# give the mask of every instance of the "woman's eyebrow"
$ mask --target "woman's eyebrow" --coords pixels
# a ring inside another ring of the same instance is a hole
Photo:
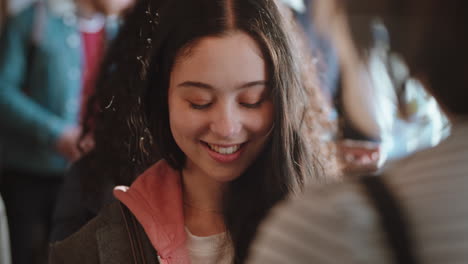
[[[204,89],[213,90],[214,88],[214,87],[208,84],[200,82],[190,81],[185,81],[185,82],[178,84],[178,86],[183,87],[195,87]]]
[[[183,87],[193,87],[205,89],[210,90],[214,90],[214,87],[209,84],[201,82],[195,81],[186,81],[184,82],[179,84],[178,86]],[[251,87],[256,86],[263,85],[267,85],[268,82],[265,80],[260,80],[256,81],[248,82],[238,87],[237,89],[242,89]]]
[[[257,86],[261,85],[266,86],[268,82],[265,80],[257,80],[259,81],[254,81],[246,83],[239,87],[239,89],[247,88],[255,86]]]

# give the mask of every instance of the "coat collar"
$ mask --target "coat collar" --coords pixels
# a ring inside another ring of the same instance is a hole
[[[180,173],[169,166],[166,161],[162,160],[151,167],[138,177],[130,187],[124,186],[119,186],[115,187],[114,192],[115,197],[128,207],[143,227],[151,243],[158,253],[162,263],[190,263],[188,253],[185,247],[186,236],[184,223],[181,180]]]

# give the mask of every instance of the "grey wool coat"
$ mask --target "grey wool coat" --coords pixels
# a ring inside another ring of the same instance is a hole
[[[153,263],[159,263],[157,253],[151,244],[142,227],[126,207],[119,202],[114,202],[102,210],[99,215],[74,234],[62,241],[51,244],[49,254],[49,264],[103,264],[110,263],[114,264]]]

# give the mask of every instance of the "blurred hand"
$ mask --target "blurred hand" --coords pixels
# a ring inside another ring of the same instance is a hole
[[[85,154],[87,153],[93,149],[95,145],[94,139],[92,133],[88,133],[79,143],[79,145],[83,153],[81,154]]]
[[[381,162],[380,161],[381,157],[380,152],[380,144],[372,142],[367,141],[353,140],[346,139],[341,141],[337,144],[341,160],[344,165],[344,169],[345,173],[350,174],[358,174],[371,173],[377,171]]]
[[[83,155],[90,151],[94,146],[94,141],[91,135],[86,135],[84,139],[80,142],[81,131],[81,127],[73,127],[68,129],[61,135],[57,141],[55,146],[57,151],[64,157],[71,162],[73,162],[77,160]],[[82,151],[77,147],[79,142]]]

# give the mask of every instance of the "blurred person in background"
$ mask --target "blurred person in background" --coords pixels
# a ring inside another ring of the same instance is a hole
[[[449,123],[436,101],[430,94],[426,92],[418,80],[410,76],[407,66],[398,56],[389,50],[389,38],[385,27],[376,19],[369,24],[367,39],[369,48],[362,57],[362,63],[358,65],[353,64],[349,55],[342,55],[340,64],[342,71],[341,82],[336,103],[339,110],[340,122],[340,140],[339,145],[346,171],[350,174],[357,174],[376,171],[386,163],[391,163],[407,156],[416,151],[435,146],[449,133]],[[328,33],[329,25],[323,24],[320,30],[321,34],[331,39]],[[323,17],[327,10],[320,9],[315,11],[316,17]],[[360,80],[354,77],[368,74],[368,78]],[[358,17],[353,23],[361,23]],[[318,7],[327,9],[325,4]]]
[[[62,183],[64,172],[69,163],[79,158],[82,153],[77,146],[81,131],[82,107],[93,89],[98,67],[108,41],[117,32],[117,20],[105,18],[108,13],[115,13],[118,6],[125,6],[132,1],[82,0],[71,1],[44,0],[27,7],[9,19],[0,43],[0,138],[2,149],[0,188],[6,207],[9,221],[13,263],[44,263],[46,259],[48,237],[52,212],[56,199],[57,191]],[[83,152],[90,150],[94,144],[90,137],[81,144]]]
[[[408,75],[418,80],[428,93],[434,96],[452,123],[451,134],[437,146],[416,153],[394,164],[380,176],[369,176],[357,181],[351,181],[322,188],[310,186],[305,193],[276,208],[260,229],[260,233],[251,250],[250,263],[466,263],[468,259],[468,226],[465,222],[468,216],[467,193],[468,179],[468,111],[466,100],[468,93],[464,87],[467,83],[468,55],[465,48],[468,44],[468,3],[463,0],[446,1],[430,0],[370,0],[336,1],[324,0],[319,3],[327,5],[322,18],[338,47],[340,57],[357,68],[366,60],[366,54],[372,46],[369,40],[375,19],[379,19],[389,32],[389,47],[393,54],[408,66]],[[363,78],[355,82],[367,82],[371,77],[354,72],[346,78]]]
[[[336,141],[345,173],[350,176],[368,172],[375,172],[387,162],[392,162],[408,155],[415,151],[435,145],[446,136],[449,130],[447,120],[432,96],[426,93],[418,81],[408,76],[406,65],[388,51],[388,37],[384,28],[377,21],[373,22],[372,31],[372,47],[366,56],[365,70],[369,72],[371,79],[370,85],[354,84],[342,79],[347,79],[346,72],[343,76],[342,71],[357,73],[357,69],[347,69],[349,64],[338,61],[336,50],[327,33],[327,28],[321,30],[311,18],[324,13],[315,9],[313,0],[281,0],[294,11],[294,16],[300,24],[314,54],[313,60],[319,76],[320,86],[333,104],[335,111],[331,111],[330,119],[338,122],[338,129],[336,134],[332,135]]]
[[[356,146],[355,150],[368,150],[370,155],[363,155],[361,160],[358,155],[354,156],[350,155],[344,157],[350,164],[368,161],[375,161],[374,170],[386,163],[392,163],[416,151],[435,146],[449,133],[449,124],[436,101],[423,87],[418,80],[409,76],[409,71],[406,65],[397,54],[392,53],[389,47],[389,38],[386,27],[376,18],[370,25],[369,48],[363,57],[363,63],[357,67],[343,61],[342,66],[344,70],[344,81],[341,89],[340,102],[344,122],[343,138],[356,139],[356,135],[361,135],[356,140],[343,142],[342,147]],[[369,75],[367,82],[358,83],[351,80],[350,75],[358,76],[364,74]],[[371,153],[374,147],[375,152]]]

